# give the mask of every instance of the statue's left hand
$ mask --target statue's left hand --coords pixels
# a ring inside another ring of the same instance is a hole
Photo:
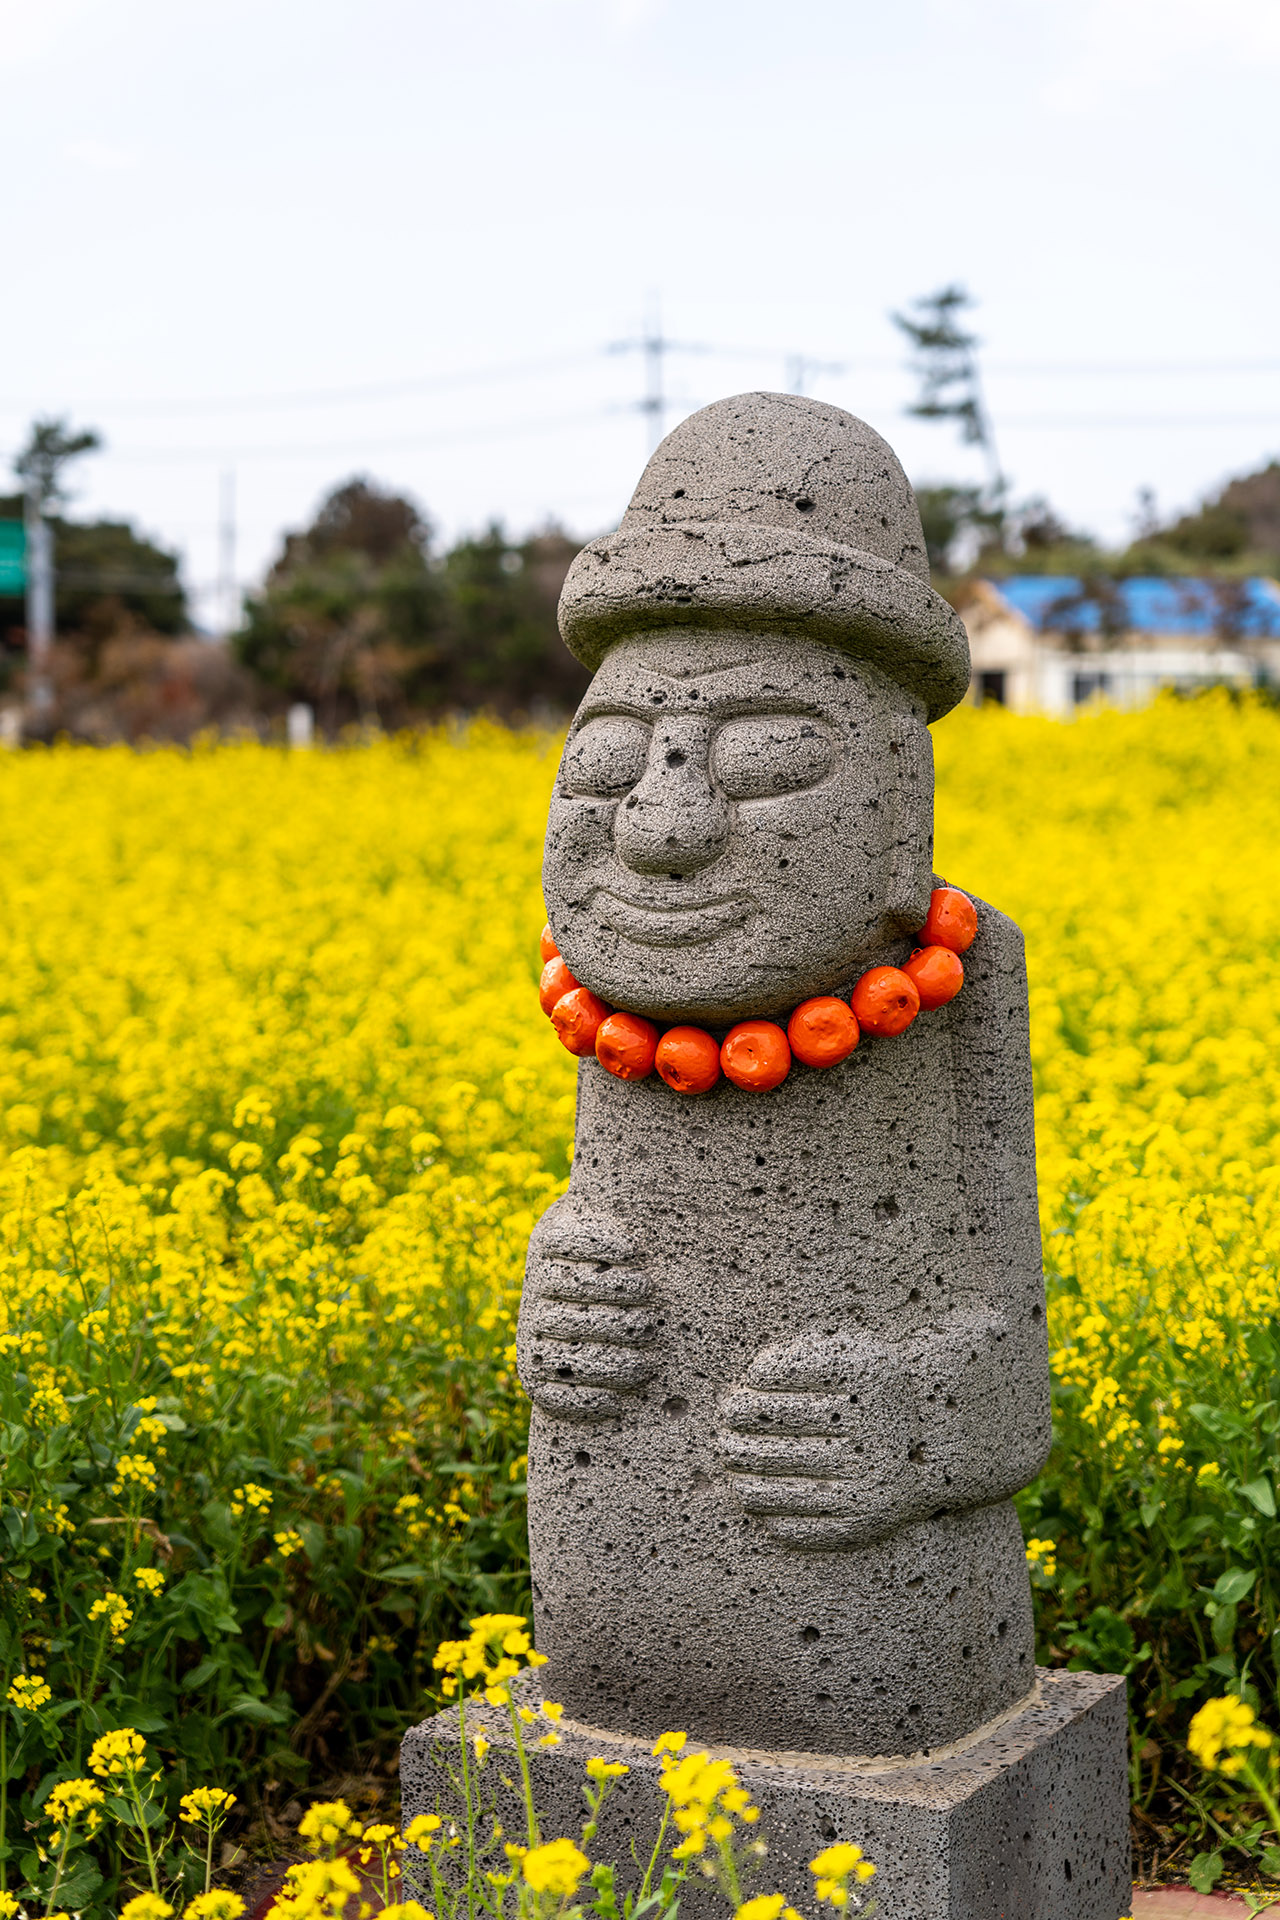
[[[859,1330],[815,1331],[761,1348],[742,1378],[721,1398],[718,1449],[740,1503],[776,1540],[802,1550],[850,1548],[871,1543],[931,1514],[962,1510],[1006,1497],[1035,1473],[1042,1439],[1038,1432],[1019,1432],[1018,1411],[1009,1394],[1009,1328],[996,1318],[966,1317],[892,1341]]]

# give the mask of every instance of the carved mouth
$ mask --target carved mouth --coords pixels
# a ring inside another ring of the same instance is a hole
[[[641,903],[619,895],[606,888],[596,889],[592,905],[602,925],[634,944],[655,948],[672,948],[705,944],[733,927],[743,925],[753,908],[750,898],[738,896],[686,905]]]

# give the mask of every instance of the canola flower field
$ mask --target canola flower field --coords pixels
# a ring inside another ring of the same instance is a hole
[[[0,1823],[9,1885],[48,1797],[114,1729],[143,1735],[171,1800],[210,1785],[253,1799],[391,1752],[401,1728],[431,1703],[435,1643],[471,1613],[524,1610],[524,1407],[511,1350],[525,1237],[567,1174],[575,1070],[537,1008],[540,843],[558,741],[480,724],[461,732],[293,756],[252,744],[142,753],[65,749],[0,756]],[[1183,1757],[1190,1717],[1211,1696],[1240,1692],[1275,1719],[1280,1543],[1272,1465],[1280,1416],[1280,1167],[1280,715],[1218,696],[1061,724],[964,709],[938,727],[938,871],[1014,915],[1027,932],[1056,1411],[1054,1458],[1022,1502],[1044,1657],[1131,1674],[1134,1800],[1142,1814],[1235,1817]]]

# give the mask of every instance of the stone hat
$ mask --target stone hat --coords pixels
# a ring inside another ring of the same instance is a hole
[[[718,401],[687,418],[664,439],[646,467],[618,530],[585,546],[568,571],[559,605],[559,628],[570,651],[593,672],[615,640],[640,630],[679,624],[776,630],[820,639],[875,665],[923,701],[932,722],[961,700],[970,681],[967,635],[958,614],[931,587],[919,511],[905,472],[888,444],[866,423],[836,407],[802,396],[757,392]]]

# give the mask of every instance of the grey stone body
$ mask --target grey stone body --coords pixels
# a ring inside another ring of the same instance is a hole
[[[531,1245],[519,1340],[521,1374],[535,1403],[530,1440],[530,1529],[538,1644],[551,1658],[555,1695],[579,1719],[651,1737],[675,1724],[701,1739],[825,1752],[894,1755],[949,1743],[1025,1698],[1032,1685],[1032,1623],[1022,1535],[1008,1497],[1039,1470],[1049,1443],[1046,1337],[1038,1247],[1020,940],[1009,922],[985,908],[964,991],[950,1007],[822,1072],[799,1068],[768,1096],[721,1085],[707,1097],[678,1097],[659,1080],[622,1084],[593,1061],[581,1066],[572,1188],[540,1222]]]
[[[987,1734],[933,1760],[876,1770],[814,1754],[764,1753],[722,1748],[761,1808],[760,1828],[769,1850],[752,1891],[782,1891],[803,1912],[812,1912],[808,1863],[832,1838],[855,1839],[879,1869],[872,1884],[878,1920],[1115,1920],[1131,1911],[1124,1682],[1118,1676],[1040,1671],[1036,1701]],[[554,1812],[557,1832],[576,1833],[581,1820],[583,1763],[595,1754],[630,1766],[606,1811],[592,1855],[619,1863],[619,1892],[638,1881],[631,1847],[643,1862],[653,1847],[659,1809],[658,1766],[645,1743],[564,1721],[561,1746],[529,1754],[536,1801]],[[457,1770],[457,1715],[446,1712],[410,1732],[401,1759],[406,1811],[452,1811],[453,1797],[443,1788],[450,1759]],[[482,1705],[468,1712],[469,1725],[495,1743],[481,1778],[483,1800],[497,1809],[508,1832],[520,1832],[523,1816],[509,1784],[517,1777],[504,1717]],[[681,1913],[693,1920],[723,1920],[724,1898],[695,1875],[681,1899]]]
[[[961,995],[893,1039],[864,1038],[850,1059],[826,1071],[796,1065],[778,1089],[678,1095],[657,1078],[629,1084],[583,1062],[571,1186],[533,1233],[518,1336],[520,1374],[534,1404],[529,1445],[529,1542],[545,1693],[584,1726],[647,1742],[666,1729],[756,1753],[806,1753],[837,1772],[932,1760],[1034,1706],[1030,1590],[1012,1494],[1034,1477],[1050,1445],[1048,1363],[1036,1199],[1025,976],[1017,928],[983,905]],[[575,976],[613,1006],[722,1034],[739,1018],[786,1016],[805,997],[849,991],[865,968],[907,958],[933,888],[931,721],[961,697],[967,669],[962,626],[930,587],[915,502],[891,450],[862,423],[817,402],[753,394],[695,414],[654,455],[619,532],[583,551],[566,581],[561,630],[596,673],[567,738],[548,823],[543,891],[558,947]],[[1079,1751],[1104,1755],[1093,1805],[1124,1806],[1124,1744],[1105,1715]],[[557,1816],[567,1832],[577,1819],[577,1783],[548,1760]],[[1066,1901],[1054,1920],[1112,1920],[1122,1909]],[[941,1893],[919,1913],[986,1915]],[[424,1771],[407,1805],[430,1805]]]

